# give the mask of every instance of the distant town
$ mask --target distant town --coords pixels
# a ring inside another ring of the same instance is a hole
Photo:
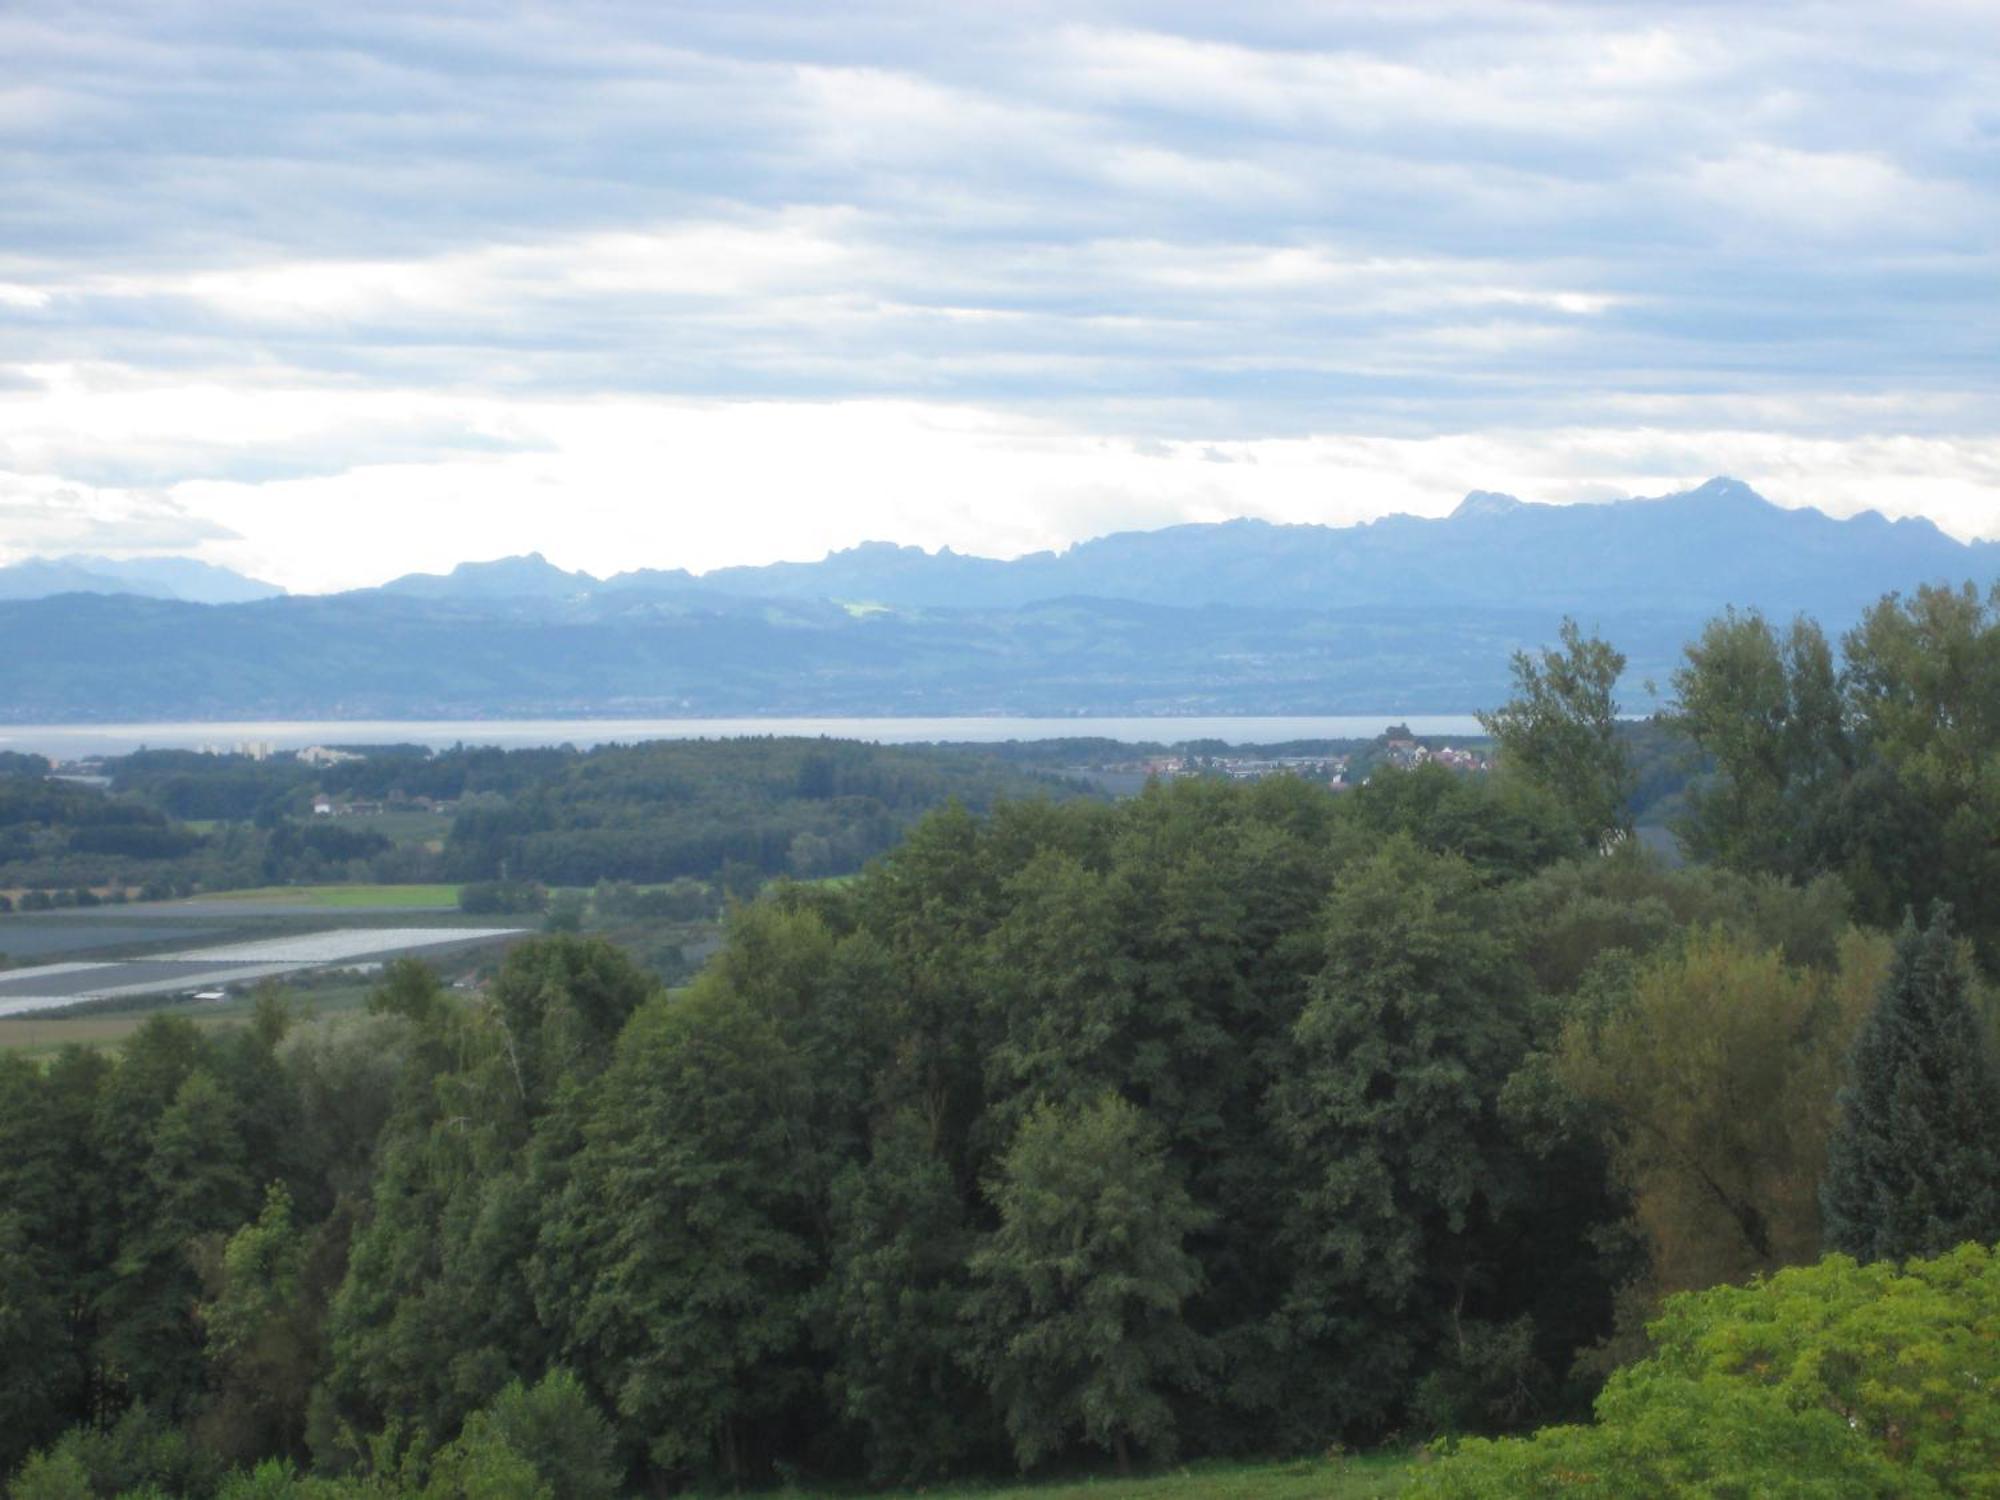
[[[1295,776],[1339,791],[1364,783],[1374,768],[1388,766],[1404,770],[1432,764],[1465,774],[1485,774],[1493,768],[1488,750],[1446,743],[1431,743],[1399,726],[1388,731],[1365,750],[1291,755],[1224,752],[1186,749],[1070,768],[1072,773],[1116,791],[1146,779],[1170,780],[1187,777],[1220,777],[1235,781],[1254,781],[1281,775]]]

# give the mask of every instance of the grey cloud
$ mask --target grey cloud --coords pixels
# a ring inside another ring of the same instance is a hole
[[[890,394],[1115,415],[1137,432],[1224,438],[1358,425],[1398,432],[1592,419],[1600,401],[1852,398],[1894,390],[1949,399],[1958,431],[2000,429],[1993,383],[2000,48],[1976,7],[1414,4],[1327,7],[1029,3],[1004,7],[580,4],[497,11],[363,1],[337,6],[146,2],[0,17],[0,47],[39,81],[34,99],[1,118],[12,188],[0,208],[0,279],[51,294],[40,308],[0,300],[0,335],[19,366],[87,358],[180,376],[548,394],[606,391],[813,398]],[[713,223],[766,233],[786,212],[840,210],[832,259],[758,285],[707,291],[579,282],[560,254],[601,234]],[[303,316],[194,296],[188,278],[304,262],[439,263],[493,245],[550,252],[536,273],[497,277],[464,301],[387,298]],[[1322,257],[1377,268],[1318,280],[1200,275],[1256,255]],[[162,482],[219,460],[192,447],[182,457],[92,471]],[[353,434],[356,463],[422,452],[428,437]],[[332,459],[271,448],[242,471],[278,474]],[[1794,431],[1831,420],[1801,408]]]
[[[68,550],[89,550],[113,552],[193,550],[205,542],[236,540],[236,531],[193,512],[168,496],[138,492],[115,494],[66,487],[36,492],[21,488],[8,476],[0,473],[0,533],[11,556],[51,555]]]

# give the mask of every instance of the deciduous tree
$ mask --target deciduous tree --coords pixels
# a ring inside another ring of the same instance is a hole
[[[1170,1392],[1199,1386],[1205,1352],[1181,1312],[1200,1284],[1200,1269],[1185,1243],[1202,1220],[1140,1112],[1113,1093],[1079,1106],[1044,1105],[1026,1116],[990,1190],[1001,1224],[970,1261],[979,1289],[974,1312],[982,1367],[1024,1469],[1054,1456],[1076,1438],[1114,1453],[1124,1473],[1134,1446],[1160,1459],[1172,1455],[1176,1435]]]

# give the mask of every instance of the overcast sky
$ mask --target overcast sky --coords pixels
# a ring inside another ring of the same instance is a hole
[[[1397,510],[1440,515],[1473,487],[1562,502],[1668,491],[1728,472],[1782,503],[1927,515],[1959,537],[2000,537],[2000,33],[1994,2],[1825,4],[1244,3],[562,4],[23,2],[0,17],[0,554],[183,552],[312,590],[530,549],[592,572],[807,558],[872,537],[1004,556],[1119,529],[1243,515],[1341,524]]]

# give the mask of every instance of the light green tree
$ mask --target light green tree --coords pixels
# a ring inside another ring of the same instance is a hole
[[[1417,1477],[1412,1500],[1520,1500],[1572,1496],[1641,1500],[1670,1495],[1771,1497],[1776,1500],[1938,1500],[1995,1494],[2000,1473],[2000,1264],[1989,1247],[1969,1245],[1935,1260],[1865,1265],[1839,1255],[1744,1286],[1672,1297],[1651,1329],[1657,1352],[1615,1373],[1597,1402],[1595,1425],[1548,1428],[1528,1440],[1467,1441],[1452,1458]]]
[[[1515,694],[1500,709],[1478,715],[1481,725],[1496,742],[1502,772],[1548,791],[1559,801],[1572,820],[1579,836],[1592,845],[1630,828],[1628,804],[1634,778],[1616,731],[1618,708],[1614,690],[1627,662],[1624,655],[1596,636],[1584,636],[1574,619],[1564,618],[1560,628],[1561,650],[1544,649],[1537,656],[1517,651],[1511,660]]]

